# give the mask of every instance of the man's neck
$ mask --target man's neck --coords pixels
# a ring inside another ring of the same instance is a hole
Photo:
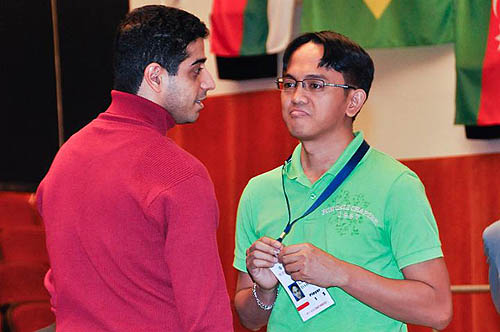
[[[314,183],[334,164],[354,138],[354,135],[350,132],[339,136],[333,137],[330,139],[325,139],[313,141],[302,141],[301,158],[301,164],[305,174],[310,181]]]

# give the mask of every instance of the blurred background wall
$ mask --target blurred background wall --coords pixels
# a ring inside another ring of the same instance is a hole
[[[434,46],[368,50],[375,63],[375,78],[368,102],[355,122],[355,130],[362,130],[370,144],[400,160],[418,173],[424,183],[437,220],[452,284],[487,284],[487,266],[482,250],[481,232],[486,226],[500,217],[500,178],[497,174],[500,169],[500,139],[486,140],[466,139],[463,125],[454,125],[455,107],[455,61],[453,44]],[[297,142],[289,136],[281,120],[279,93],[274,87],[273,78],[236,81],[218,79],[214,55],[210,53],[210,42],[206,40],[207,67],[216,80],[217,88],[209,94],[199,120],[196,124],[177,126],[168,135],[201,160],[207,166],[215,184],[221,212],[221,219],[218,233],[220,250],[230,296],[234,295],[236,272],[232,267],[234,227],[237,204],[242,190],[251,177],[277,166],[288,156]],[[33,191],[47,170],[58,148],[58,137],[52,25],[50,1],[32,2],[7,0],[2,3],[0,30],[4,47],[1,53],[2,88],[0,92],[2,99],[1,144],[0,189]],[[155,1],[133,0],[104,0],[97,2],[75,1],[67,2],[59,1],[57,11],[62,81],[64,140],[108,107],[112,81],[111,68],[112,39],[116,26],[127,10],[146,4],[162,4],[178,6],[198,16],[210,27],[209,17],[214,1],[174,0]],[[500,329],[500,318],[495,312],[488,293],[454,294],[454,319],[447,331],[493,331]],[[294,35],[298,34],[302,3],[297,0],[294,12]],[[411,327],[411,331],[431,331],[421,327]],[[242,330],[235,315],[237,330]]]

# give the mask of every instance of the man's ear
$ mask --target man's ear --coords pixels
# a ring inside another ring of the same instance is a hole
[[[152,90],[156,92],[160,92],[161,90],[162,77],[161,76],[163,70],[162,66],[157,63],[153,62],[148,65],[147,66],[144,71],[144,81]]]
[[[346,115],[352,118],[353,118],[358,114],[365,102],[367,98],[366,92],[362,89],[357,89],[350,93],[350,100],[346,111]]]

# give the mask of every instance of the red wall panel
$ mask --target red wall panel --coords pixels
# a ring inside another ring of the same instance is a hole
[[[234,297],[237,273],[232,267],[236,210],[241,193],[249,178],[280,165],[289,156],[297,142],[290,137],[281,117],[279,91],[264,91],[234,95],[211,97],[205,100],[205,106],[197,123],[192,125],[177,126],[168,135],[198,158],[206,165],[214,181],[220,209],[220,221],[218,233],[219,247],[230,296]],[[406,160],[402,162],[417,173],[423,181],[437,221],[452,284],[487,284],[487,265],[483,252],[481,234],[485,227],[495,220],[500,219],[500,154],[491,154],[458,157]],[[445,331],[500,331],[500,316],[496,314],[488,293],[475,294],[455,294],[453,300],[455,313],[453,321]],[[428,328],[410,326],[410,332],[432,331]],[[235,315],[236,331],[244,331]]]

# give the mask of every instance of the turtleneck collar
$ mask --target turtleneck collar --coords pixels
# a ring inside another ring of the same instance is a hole
[[[124,120],[143,123],[158,131],[163,135],[166,134],[167,130],[175,126],[175,121],[168,111],[159,105],[149,100],[139,96],[116,90],[111,90],[112,103],[104,114],[118,116]]]

